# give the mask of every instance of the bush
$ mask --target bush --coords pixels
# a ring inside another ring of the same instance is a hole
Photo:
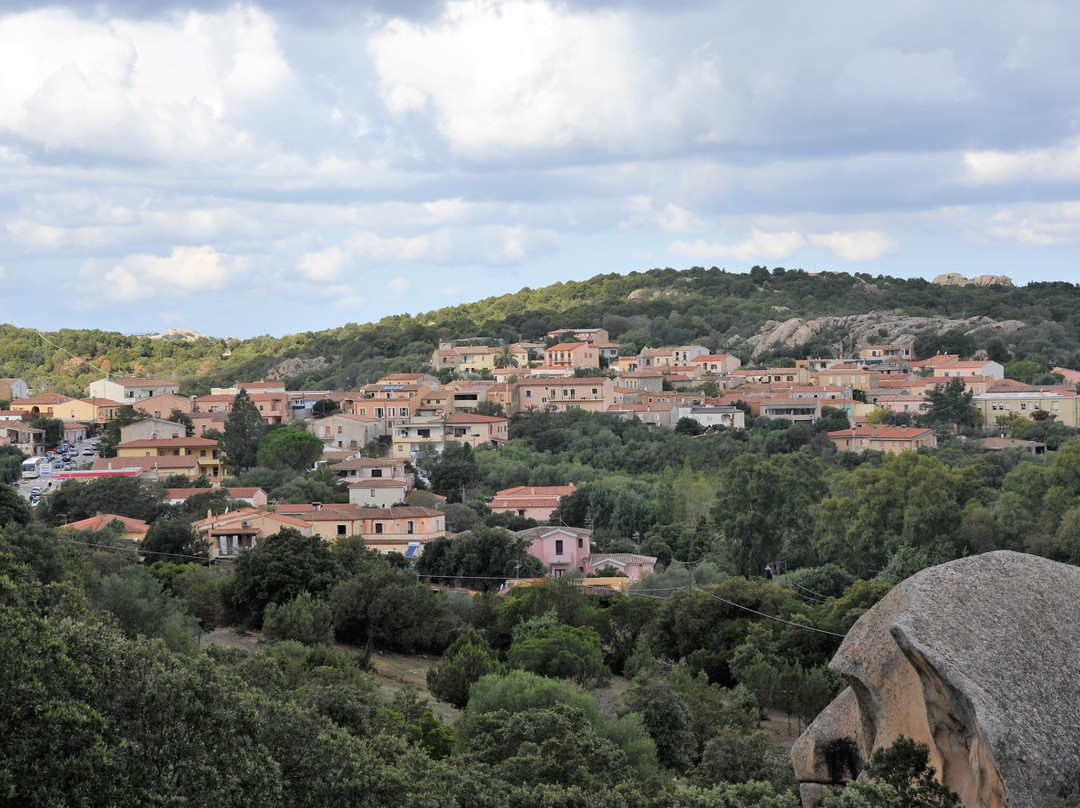
[[[293,640],[307,645],[328,644],[334,638],[329,604],[304,592],[283,604],[270,603],[265,610],[263,628],[268,638],[275,640]]]
[[[500,667],[497,656],[480,634],[473,629],[469,629],[455,640],[447,650],[439,664],[427,671],[427,683],[430,691],[438,700],[447,702],[461,709],[467,704],[471,685],[485,675],[499,671]]]

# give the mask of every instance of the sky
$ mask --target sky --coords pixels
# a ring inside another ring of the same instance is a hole
[[[705,266],[746,273],[752,265],[932,278],[943,273],[1007,275],[1018,285],[1041,280],[1080,281],[1080,15],[1070,2],[975,0],[889,2],[736,0],[450,0],[266,0],[252,4],[206,0],[99,0],[51,4],[6,0],[0,7],[0,321],[43,330],[97,328],[139,335],[179,327],[214,336],[279,335],[373,321],[608,272]]]

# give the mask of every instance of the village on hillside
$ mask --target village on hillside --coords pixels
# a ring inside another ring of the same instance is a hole
[[[850,358],[796,360],[792,367],[747,368],[732,354],[715,354],[699,344],[646,349],[624,357],[602,327],[551,331],[546,342],[494,346],[444,342],[433,352],[431,373],[395,373],[350,392],[286,390],[283,383],[254,380],[191,397],[179,395],[177,382],[144,378],[106,378],[92,383],[83,399],[52,393],[33,394],[20,379],[0,379],[0,399],[11,402],[0,414],[0,443],[14,446],[27,456],[23,477],[38,477],[39,464],[49,483],[29,489],[33,504],[60,482],[123,476],[170,483],[167,500],[174,505],[210,486],[217,488],[234,471],[218,440],[241,390],[267,426],[299,425],[323,444],[321,460],[348,489],[348,503],[276,503],[260,487],[229,488],[228,497],[247,506],[194,522],[213,559],[228,560],[285,527],[332,542],[339,536],[362,535],[368,547],[416,560],[430,542],[448,535],[441,496],[417,489],[418,458],[456,442],[496,450],[508,444],[510,417],[531,412],[564,412],[572,408],[607,413],[660,430],[673,430],[684,424],[696,432],[744,428],[747,416],[810,424],[827,414],[846,416],[848,427],[827,432],[837,452],[899,452],[937,446],[938,433],[914,420],[949,383],[987,428],[984,449],[1022,448],[1040,454],[1045,444],[1008,438],[1009,419],[1051,420],[1073,429],[1080,425],[1077,388],[1080,372],[1054,367],[1061,384],[1037,386],[1005,379],[1001,363],[940,354],[917,360],[910,344],[869,345]],[[592,553],[588,531],[555,524],[521,531],[551,577],[617,570],[621,587],[653,571],[657,558],[629,553]],[[519,486],[499,491],[486,503],[493,510],[548,524],[561,499],[574,491],[572,479],[559,486]],[[58,462],[44,430],[29,424],[43,418],[62,422],[62,452],[104,432],[128,406],[132,411],[108,457],[87,448],[93,462]],[[150,526],[123,516],[125,537],[139,541]],[[64,525],[74,529],[99,529],[105,516]],[[175,487],[185,477],[193,487]]]

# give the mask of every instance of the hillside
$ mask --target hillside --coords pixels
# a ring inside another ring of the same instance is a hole
[[[932,334],[968,335],[971,351],[982,349],[991,338],[1000,337],[1014,358],[1030,358],[1043,365],[1080,365],[1080,287],[1066,283],[1038,283],[1019,288],[1002,283],[960,285],[952,274],[937,281],[757,267],[745,275],[698,267],[687,270],[656,269],[645,272],[598,275],[584,282],[561,283],[420,314],[392,316],[370,325],[350,323],[322,331],[244,339],[210,337],[179,330],[137,337],[94,330],[65,330],[44,334],[7,325],[0,326],[0,377],[21,377],[33,388],[82,395],[90,381],[105,373],[178,379],[185,394],[255,378],[281,378],[292,389],[352,389],[390,372],[423,370],[439,340],[482,337],[493,341],[543,338],[550,329],[573,326],[604,326],[614,340],[635,350],[647,345],[698,343],[766,363],[785,357],[840,354],[872,341],[899,341]]]

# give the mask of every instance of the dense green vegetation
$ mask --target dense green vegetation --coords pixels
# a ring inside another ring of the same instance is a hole
[[[1002,547],[1080,564],[1080,439],[1050,421],[1013,424],[1014,434],[1051,444],[1052,454],[982,453],[963,437],[963,410],[942,390],[938,449],[894,456],[837,454],[828,438],[835,412],[812,425],[748,418],[747,430],[656,430],[609,415],[572,411],[514,416],[508,445],[496,451],[459,446],[419,459],[434,491],[448,497],[447,524],[468,534],[431,544],[415,570],[400,555],[379,555],[354,536],[330,546],[287,529],[262,541],[232,566],[208,566],[190,520],[232,505],[216,490],[169,507],[162,486],[124,478],[63,485],[33,510],[7,485],[0,487],[0,727],[0,802],[23,805],[210,805],[729,806],[796,807],[790,764],[759,724],[767,711],[780,711],[797,729],[814,718],[843,685],[825,666],[850,625],[899,581],[927,565]],[[756,268],[747,276],[700,269],[599,277],[426,314],[274,340],[170,342],[92,332],[61,332],[48,338],[86,360],[76,361],[30,332],[0,326],[1,373],[75,392],[106,368],[182,378],[186,392],[236,378],[258,378],[284,357],[317,360],[287,381],[292,387],[348,388],[392,370],[422,370],[437,339],[483,333],[507,341],[570,325],[603,325],[624,345],[697,342],[726,348],[770,318],[870,311],[887,303],[906,312],[1023,319],[1029,326],[1007,337],[950,334],[921,336],[918,350],[984,351],[1008,362],[1011,376],[1033,379],[1055,364],[1078,365],[1080,294],[1069,284],[1035,284],[1023,289],[930,286],[925,282]],[[656,555],[657,570],[623,596],[600,597],[563,580],[496,594],[507,576],[539,572],[521,539],[506,531],[529,523],[489,511],[483,499],[513,485],[562,485],[577,484],[552,517],[561,524],[591,528],[597,550]],[[286,425],[266,431],[248,408],[238,407],[226,430],[226,453],[243,469],[234,483],[260,486],[281,502],[343,499],[332,469],[305,470],[318,454],[306,434]],[[944,806],[951,796],[934,792],[920,749],[901,745],[869,770],[875,781],[848,793],[843,804],[898,804],[902,794]],[[432,694],[462,712],[445,724],[416,692],[381,698],[367,668],[376,650],[441,655],[427,680]],[[55,526],[104,511],[153,522],[140,558],[114,525],[96,533],[64,533]],[[201,633],[224,626],[261,631],[276,643],[257,653],[198,647]],[[617,675],[631,682],[617,706],[598,702],[595,689]],[[19,456],[0,447],[0,475],[17,476]],[[822,348],[775,345],[776,362]],[[482,594],[433,590],[431,582],[470,585]]]
[[[207,392],[211,386],[230,386],[236,381],[264,378],[285,359],[298,359],[283,374],[289,389],[352,389],[392,372],[425,370],[439,340],[483,336],[493,340],[542,339],[550,329],[587,325],[603,327],[628,350],[650,345],[697,343],[745,355],[745,340],[770,320],[868,313],[885,309],[913,316],[986,317],[1022,321],[1027,326],[1005,336],[992,332],[976,336],[956,332],[924,334],[915,346],[925,354],[948,349],[966,356],[981,348],[998,361],[1026,361],[1034,364],[1014,369],[1030,379],[1056,365],[1080,368],[1080,287],[1067,283],[1034,283],[1022,288],[933,285],[925,280],[755,267],[747,275],[697,267],[688,270],[658,269],[621,275],[599,275],[586,281],[562,283],[426,313],[388,317],[375,324],[348,324],[324,331],[243,340],[208,338],[194,340],[158,339],[91,330],[63,330],[42,335],[30,330],[0,324],[0,376],[23,378],[32,388],[85,396],[86,386],[106,372],[177,378],[184,394]],[[845,345],[848,335],[838,328],[812,345],[775,346],[771,355],[786,362],[791,356],[826,355],[829,344]]]

